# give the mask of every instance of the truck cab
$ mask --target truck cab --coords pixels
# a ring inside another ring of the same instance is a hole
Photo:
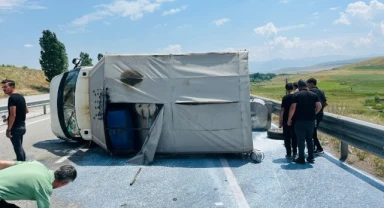
[[[76,67],[76,68],[56,76],[51,80],[50,87],[51,125],[52,132],[59,138],[65,140],[90,140],[92,139],[90,127],[91,123],[89,116],[89,80],[88,82],[89,72],[93,67]]]

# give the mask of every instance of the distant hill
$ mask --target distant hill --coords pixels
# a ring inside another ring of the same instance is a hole
[[[314,70],[322,70],[328,67],[336,67],[340,66],[344,64],[348,64],[357,62],[363,59],[368,59],[380,56],[383,54],[378,55],[354,56],[329,55],[327,56],[312,57],[308,57],[299,59],[290,60],[280,59],[275,59],[267,61],[249,61],[249,69],[250,73],[254,73],[258,72],[263,73],[276,73],[276,71],[284,69],[289,69],[289,71],[294,71],[294,68],[303,68],[310,67],[317,68]],[[344,63],[336,63],[338,62],[346,62]],[[306,71],[308,70],[303,70]]]
[[[330,70],[334,68],[340,67],[342,66],[360,62],[368,59],[369,60],[371,58],[355,58],[357,59],[352,59],[336,61],[326,62],[310,66],[306,67],[298,67],[284,68],[279,70],[273,71],[273,73],[280,74],[302,74],[319,71],[326,70]]]
[[[337,69],[357,70],[365,70],[370,71],[383,70],[384,72],[384,56],[380,57],[378,57],[376,58],[370,59],[360,62],[357,63],[344,66],[343,66]]]
[[[49,93],[49,82],[47,82],[43,70],[29,69],[26,67],[22,67],[22,68],[11,65],[0,65],[0,80],[9,79],[16,81],[16,91],[24,95],[32,95],[45,93]],[[2,92],[0,95],[1,99],[7,96]]]

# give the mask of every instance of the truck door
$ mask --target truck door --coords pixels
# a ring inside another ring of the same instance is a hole
[[[104,61],[100,61],[89,73],[89,84],[90,114],[91,124],[92,136],[92,140],[100,146],[107,150],[108,148],[106,141],[104,121],[104,116],[106,109],[106,94],[107,89],[104,89]]]

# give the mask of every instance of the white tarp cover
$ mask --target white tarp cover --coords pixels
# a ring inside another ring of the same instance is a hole
[[[154,123],[151,127],[149,133],[144,142],[143,147],[139,153],[136,156],[129,160],[129,162],[138,164],[142,164],[147,165],[151,163],[153,161],[154,157],[158,144],[161,134],[162,127],[163,121],[163,117],[164,113],[163,108],[162,108]]]
[[[150,103],[163,104],[161,115],[163,118],[150,130],[160,132],[160,138],[155,138],[156,134],[152,134],[146,140],[154,139],[158,141],[156,152],[161,153],[236,153],[249,152],[253,151],[252,132],[250,118],[250,109],[248,59],[248,51],[241,51],[237,52],[153,55],[114,55],[106,54],[93,69],[90,75],[90,104],[91,114],[93,139],[106,149],[106,139],[104,133],[103,120],[93,118],[102,115],[101,111],[107,100],[112,103]],[[102,91],[106,97],[102,99],[99,92]],[[152,129],[161,127],[161,130]],[[147,152],[143,148],[141,152]],[[151,143],[146,141],[145,145]]]

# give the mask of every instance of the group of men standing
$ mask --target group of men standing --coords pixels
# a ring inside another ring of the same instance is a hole
[[[300,80],[296,83],[287,83],[285,87],[287,94],[282,99],[280,119],[279,118],[280,128],[283,127],[284,141],[286,152],[286,158],[293,158],[293,161],[300,164],[305,164],[305,160],[310,163],[314,163],[314,154],[317,153],[325,153],[324,152],[317,135],[317,130],[324,114],[323,110],[328,104],[325,93],[317,88],[317,79],[311,78],[306,81]],[[305,143],[307,143],[308,157],[305,159]]]

